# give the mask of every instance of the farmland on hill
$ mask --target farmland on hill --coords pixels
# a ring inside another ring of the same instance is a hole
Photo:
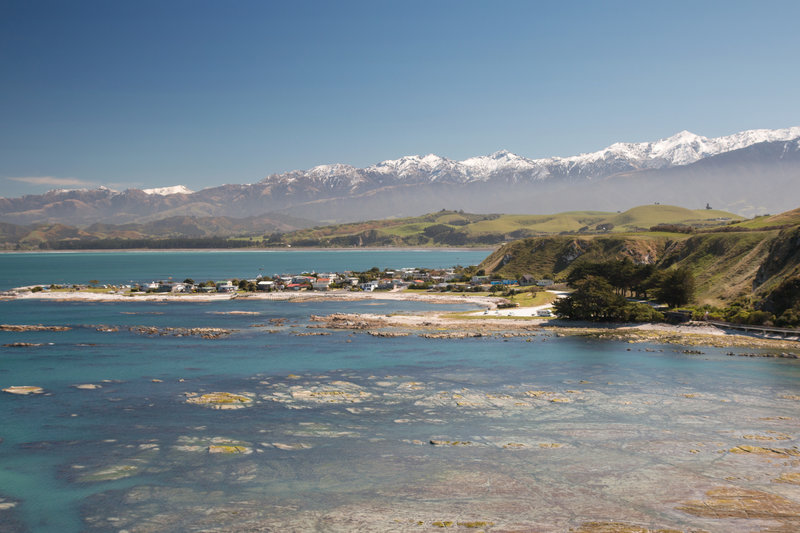
[[[724,225],[743,218],[726,212],[706,209],[696,210],[664,205],[650,205],[637,207],[621,213],[594,211],[576,211],[547,215],[473,214],[446,210],[417,217],[379,220],[317,227],[288,233],[280,236],[282,243],[303,246],[411,246],[444,245],[458,246],[471,245],[491,245],[528,237],[568,233],[580,234],[641,232],[658,225],[676,225],[706,228]]]

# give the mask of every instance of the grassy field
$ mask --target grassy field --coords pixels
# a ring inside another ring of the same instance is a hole
[[[768,215],[756,217],[754,219],[742,221],[735,224],[736,227],[755,229],[759,229],[771,227],[780,227],[796,225],[800,225],[800,208],[775,215]]]
[[[595,211],[577,211],[546,215],[522,215],[474,214],[451,211],[443,211],[416,217],[379,220],[318,227],[284,234],[284,241],[289,244],[306,243],[317,240],[318,245],[436,245],[493,244],[525,237],[568,233],[593,234],[623,233],[647,231],[650,227],[662,224],[674,224],[704,227],[720,226],[742,219],[736,215],[718,210],[692,210],[676,206],[658,205],[648,205],[634,208],[621,213],[614,213]]]

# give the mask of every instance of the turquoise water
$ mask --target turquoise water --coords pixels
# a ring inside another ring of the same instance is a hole
[[[800,471],[796,461],[732,454],[729,449],[744,444],[790,449],[800,444],[800,364],[792,359],[733,357],[726,353],[754,350],[701,348],[702,354],[684,353],[685,347],[600,341],[535,332],[525,336],[458,339],[380,338],[363,331],[327,331],[309,327],[309,316],[342,311],[380,313],[470,308],[402,302],[314,302],[230,301],[210,303],[74,303],[25,301],[0,301],[1,323],[67,325],[65,332],[0,332],[0,345],[24,341],[37,347],[0,347],[0,386],[37,385],[46,393],[33,396],[0,395],[0,531],[436,531],[441,521],[494,524],[486,530],[565,531],[590,521],[622,521],[646,526],[713,531],[751,531],[764,525],[751,520],[702,518],[680,511],[680,502],[701,498],[705,491],[722,485],[762,491],[800,502],[798,485],[773,482],[780,475]],[[144,335],[130,329],[137,326],[163,328],[214,327],[231,329],[231,334],[214,340],[192,335]],[[242,409],[217,411],[189,400],[209,392],[230,392],[253,399]],[[97,384],[94,390],[75,388],[80,384]]]
[[[410,267],[433,268],[445,268],[457,265],[466,266],[479,264],[490,252],[483,250],[327,250],[297,251],[275,250],[247,251],[168,251],[37,253],[0,253],[0,290],[21,286],[39,284],[85,284],[92,280],[97,280],[104,284],[116,284],[173,278],[182,280],[188,277],[197,281],[211,279],[243,278],[286,273],[315,272],[341,272],[345,270],[364,271],[376,266],[382,269]]]

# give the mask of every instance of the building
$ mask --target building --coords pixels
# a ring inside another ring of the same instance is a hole
[[[331,278],[327,277],[319,277],[312,282],[312,286],[313,290],[327,291],[329,289],[331,282]]]
[[[528,274],[523,274],[518,281],[518,282],[520,286],[530,286],[534,285],[538,282],[537,281],[532,275]]]
[[[256,286],[259,291],[270,291],[274,289],[275,287],[275,282],[271,280],[262,280],[257,282]]]
[[[236,291],[237,287],[232,284],[230,280],[222,282],[217,282],[216,287],[217,292],[226,293],[231,293]]]

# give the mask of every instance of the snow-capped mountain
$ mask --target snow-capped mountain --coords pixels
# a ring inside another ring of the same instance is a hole
[[[645,169],[656,169],[690,164],[705,158],[765,142],[787,141],[800,137],[800,126],[776,130],[750,130],[723,137],[709,138],[686,131],[682,131],[668,138],[652,142],[630,143],[616,143],[599,151],[567,157],[555,157],[540,159],[531,159],[502,150],[486,156],[479,156],[457,161],[431,154],[407,156],[394,160],[387,160],[362,169],[343,164],[321,165],[306,171],[297,171],[269,176],[261,181],[266,184],[307,182],[330,189],[346,188],[351,189],[377,182],[385,184],[388,179],[403,183],[427,182],[454,183],[484,182],[501,180],[513,183],[563,177],[591,179],[600,178],[616,173]]]
[[[191,194],[194,192],[183,185],[178,185],[174,186],[156,188],[142,189],[142,192],[149,195],[158,195],[163,196],[175,194]]]
[[[345,164],[330,164],[268,176],[257,183],[222,185],[193,192],[183,185],[117,192],[106,188],[87,190],[62,190],[16,198],[0,198],[0,220],[15,223],[50,222],[85,224],[112,220],[116,223],[149,221],[170,216],[254,216],[276,211],[319,221],[343,221],[417,215],[443,208],[468,210],[474,212],[545,213],[578,209],[623,209],[654,201],[692,207],[711,205],[746,215],[795,209],[800,193],[800,126],[776,130],[751,130],[712,139],[685,131],[655,142],[615,143],[599,151],[571,156],[531,159],[504,150],[459,161],[432,154],[406,156],[360,168]]]

